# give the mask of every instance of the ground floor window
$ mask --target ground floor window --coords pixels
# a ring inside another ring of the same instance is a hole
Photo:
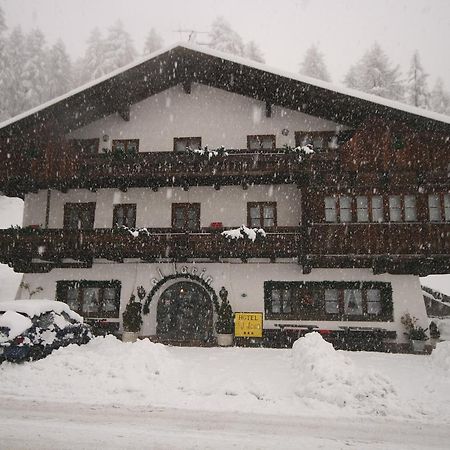
[[[120,295],[121,285],[119,280],[101,281],[77,280],[79,281],[57,281],[57,300],[68,304],[70,308],[84,317],[109,318],[119,318]]]
[[[390,283],[376,282],[335,282],[331,281],[319,282],[292,282],[268,281],[264,283],[265,299],[265,319],[311,320],[350,320],[387,321],[392,320],[392,288]]]

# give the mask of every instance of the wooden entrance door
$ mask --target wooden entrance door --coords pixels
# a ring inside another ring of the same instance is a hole
[[[157,308],[157,334],[159,339],[170,341],[181,341],[185,342],[194,341],[200,341],[205,342],[211,338],[213,330],[213,305],[209,294],[203,287],[196,283],[188,281],[180,281],[167,288],[162,294],[159,300]]]

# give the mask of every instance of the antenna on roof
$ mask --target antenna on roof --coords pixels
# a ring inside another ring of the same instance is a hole
[[[209,32],[207,31],[202,31],[191,29],[179,29],[173,31],[176,32],[180,33],[180,38],[182,38],[182,33],[187,33],[187,41],[195,44],[202,45],[209,45],[209,43],[207,42],[197,42],[197,35],[200,34],[209,34]]]

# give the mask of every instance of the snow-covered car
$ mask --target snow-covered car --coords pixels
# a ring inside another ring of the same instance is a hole
[[[86,343],[93,337],[89,327],[83,323],[83,318],[69,308],[66,303],[49,300],[16,300],[12,301],[0,302],[0,363],[4,361],[19,362],[27,360],[34,360],[43,358],[56,349],[73,343],[80,345]]]

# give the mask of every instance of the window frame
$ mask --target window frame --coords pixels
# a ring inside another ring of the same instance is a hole
[[[117,280],[97,281],[99,280],[60,280],[56,282],[56,298],[57,300],[67,304],[67,297],[69,289],[73,288],[78,289],[77,296],[77,301],[78,305],[77,309],[70,308],[85,318],[109,318],[120,319],[121,281]],[[90,288],[99,289],[99,296],[98,303],[99,307],[98,312],[92,313],[87,313],[83,311],[83,290]],[[115,295],[114,300],[116,308],[113,312],[105,312],[103,308],[104,304],[105,289],[111,289],[109,288],[115,289]]]
[[[113,139],[112,142],[112,147],[111,145],[112,152],[115,152],[120,151],[117,147],[118,144],[124,144],[124,153],[128,154],[129,153],[138,153],[139,151],[139,139],[134,138],[132,139]],[[128,148],[131,143],[134,143],[136,146],[136,150],[130,151]]]
[[[190,232],[196,232],[200,231],[201,218],[200,213],[201,215],[201,203],[172,203],[171,212],[172,210],[171,223],[172,229],[181,231]],[[176,219],[175,212],[177,208],[183,209],[184,221],[184,226],[180,228],[175,226]],[[195,229],[191,229],[186,226],[188,222],[188,214],[190,210],[194,210],[196,213],[196,225]]]
[[[263,152],[268,151],[272,151],[276,150],[276,135],[272,134],[254,134],[252,135],[247,135],[247,150],[250,151],[259,151]],[[271,148],[267,148],[253,149],[250,148],[250,143],[252,139],[256,139],[260,140],[269,138],[273,141],[272,142]]]
[[[72,230],[90,230],[94,229],[95,223],[95,218],[96,202],[86,202],[82,203],[66,202],[64,206],[63,229]],[[87,211],[89,216],[89,226],[85,227],[78,228],[74,228],[70,227],[70,223],[69,216],[71,210],[78,210],[78,212],[83,211]]]
[[[277,219],[277,202],[247,202],[247,226],[250,228],[259,228],[271,230],[274,229],[278,226]],[[273,216],[274,226],[264,226],[264,207],[268,207],[266,206],[272,207],[274,211],[274,218]],[[256,208],[257,206],[259,209],[259,214],[260,226],[255,227],[251,223],[252,218],[251,217],[251,208]]]
[[[180,153],[187,150],[187,148],[193,149],[201,149],[202,147],[202,137],[200,136],[188,136],[186,137],[174,137],[173,140],[173,151],[179,153]],[[187,140],[186,145],[183,150],[177,150],[177,143],[180,141],[184,141],[182,140]],[[190,141],[193,141],[196,140],[200,143],[198,144],[191,145]]]
[[[125,226],[129,228],[135,228],[136,226],[136,220],[137,204],[133,203],[122,203],[118,204],[114,204],[113,207],[113,218],[112,227],[115,228],[122,226]],[[128,215],[125,211],[128,211],[130,208],[133,212],[133,224],[131,225],[129,224],[125,225],[118,225],[117,222],[118,216],[118,212],[120,208],[124,208],[124,212],[123,217],[127,219]]]
[[[264,296],[265,320],[313,320],[336,321],[364,321],[389,322],[393,321],[393,306],[392,287],[391,283],[386,282],[364,281],[353,282],[341,281],[324,281],[320,282],[306,281],[264,281]],[[290,309],[291,313],[274,313],[271,311],[272,299],[271,295],[273,290],[282,290],[291,289],[290,297],[291,301]],[[345,290],[360,290],[362,299],[361,302],[362,314],[345,314]],[[373,302],[368,301],[368,290],[378,290],[380,294],[380,310],[379,314],[368,312],[368,304]],[[333,291],[337,291],[337,295],[338,313],[326,313],[326,291]],[[302,292],[308,291],[317,293],[318,300],[313,308],[308,309],[301,300]]]
[[[428,221],[431,223],[446,223],[450,222],[450,192],[443,192],[435,193],[437,192],[432,192],[427,194]],[[431,220],[430,209],[430,197],[435,195],[438,199],[438,205],[437,209],[439,213],[439,220]],[[449,206],[446,207],[446,199]]]

